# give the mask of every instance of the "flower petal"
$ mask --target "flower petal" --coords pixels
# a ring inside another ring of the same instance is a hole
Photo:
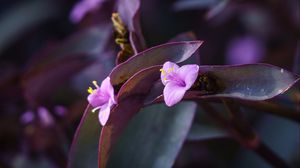
[[[94,107],[102,106],[103,104],[107,103],[108,99],[108,97],[103,94],[100,89],[97,89],[94,93],[90,94],[87,98],[88,102]]]
[[[163,92],[164,98],[164,102],[165,100],[166,105],[170,107],[182,100],[183,97],[186,91],[186,88],[178,85],[177,83],[173,82],[169,82],[165,87]]]
[[[194,83],[198,76],[199,68],[199,66],[195,64],[191,64],[193,65],[185,65],[179,68],[176,72],[178,74],[179,78],[181,78],[185,83],[185,87],[187,91]]]
[[[179,69],[179,66],[176,64],[169,61],[168,61],[164,63],[163,68],[162,67],[163,72],[161,72],[161,80],[164,85],[168,84],[167,83],[165,79],[169,78],[167,76],[171,74],[172,73],[168,73],[169,70],[172,69],[173,69],[174,73],[175,72]]]
[[[115,105],[116,103],[114,96],[114,90],[113,86],[112,86],[110,81],[110,77],[106,77],[108,78],[105,78],[101,84],[100,89],[106,96],[109,96],[109,100],[110,98]]]
[[[108,120],[110,113],[111,107],[114,103],[111,101],[107,102],[109,103],[103,105],[100,110],[98,115],[99,121],[102,126],[104,126]]]
[[[179,66],[175,63],[168,61],[163,64],[163,69],[166,70],[171,69],[169,68],[174,68],[175,72],[178,68],[179,70]]]

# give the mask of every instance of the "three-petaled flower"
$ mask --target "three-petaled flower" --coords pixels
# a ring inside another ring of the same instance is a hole
[[[183,97],[186,91],[192,87],[198,76],[199,66],[194,64],[190,65],[185,65],[181,67],[180,68],[177,64],[168,61],[168,62],[164,63],[163,67],[164,68],[160,69],[161,73],[161,80],[162,82],[165,86],[164,91],[163,89],[164,100],[167,106],[172,106],[182,100]]]
[[[95,108],[91,111],[94,112],[97,110],[99,110],[98,118],[99,117],[100,124],[104,126],[106,123],[109,117],[111,108],[116,102],[114,96],[114,89],[111,84],[110,82],[110,78],[108,77],[106,78],[105,78],[101,84],[100,88],[95,80],[93,83],[95,85],[96,89],[91,89],[93,88],[89,87],[88,91],[90,94],[87,99],[88,99],[88,102]]]

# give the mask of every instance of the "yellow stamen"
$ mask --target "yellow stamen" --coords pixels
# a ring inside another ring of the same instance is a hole
[[[174,71],[174,67],[168,69],[168,73],[169,73],[173,71]]]
[[[165,76],[165,75],[172,72],[173,70],[174,72],[174,67],[170,68],[168,68],[166,72],[164,69],[160,69],[160,72],[163,73],[161,74]]]
[[[92,82],[96,88],[100,88],[99,87],[97,83],[97,81],[94,81]]]
[[[166,75],[166,74],[165,70],[161,68],[160,71],[162,74],[162,75]]]
[[[94,91],[90,86],[87,91],[89,94],[92,94]]]
[[[173,70],[174,72],[174,67],[170,68],[169,68],[165,71],[164,69],[160,69],[160,71],[164,77],[163,80],[166,81],[167,81],[167,79],[166,75],[172,72]]]
[[[96,89],[94,89],[91,87],[90,86],[87,90],[88,93],[91,94],[94,92],[95,92]],[[97,88],[99,88],[99,84],[98,86],[97,81],[92,81],[93,85]]]

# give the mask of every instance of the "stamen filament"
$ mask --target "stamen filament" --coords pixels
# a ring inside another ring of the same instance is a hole
[[[100,105],[99,107],[97,107],[93,109],[92,108],[92,113],[96,113],[94,112],[100,109]]]
[[[97,83],[97,81],[94,81],[92,82],[96,88],[100,88],[99,87]]]

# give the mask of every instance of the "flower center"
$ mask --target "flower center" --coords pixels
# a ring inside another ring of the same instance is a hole
[[[169,81],[175,82],[179,85],[183,87],[187,86],[186,85],[185,83],[182,79],[181,80],[175,72],[174,74],[174,69],[175,71],[174,67],[170,67],[172,68],[168,68],[167,70],[161,69],[160,70],[163,76],[163,80],[166,82],[171,82]]]
[[[174,67],[170,68],[169,68],[165,71],[162,67],[160,70],[164,78],[162,79],[166,81],[168,80],[167,77],[171,75],[171,72],[174,72]]]

